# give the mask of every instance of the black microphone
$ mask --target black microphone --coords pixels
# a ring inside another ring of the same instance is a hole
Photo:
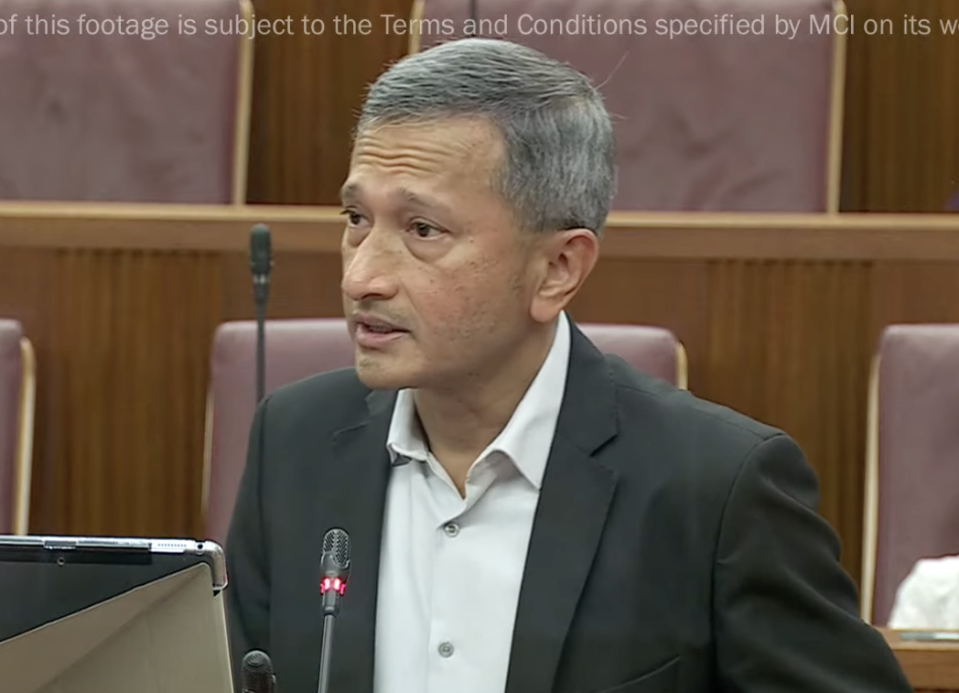
[[[471,36],[475,36],[479,33],[478,20],[478,0],[470,0],[469,4],[470,8],[470,12],[471,26],[475,27],[474,32]]]
[[[257,332],[256,377],[256,404],[261,403],[265,393],[265,325],[266,305],[269,296],[270,276],[272,265],[271,237],[269,228],[261,223],[252,228],[250,236],[250,264],[251,268],[256,312]]]
[[[276,680],[271,659],[265,652],[254,650],[245,655],[242,662],[242,684],[241,693],[274,693]]]
[[[318,693],[328,693],[334,624],[339,611],[340,601],[345,592],[351,570],[351,542],[348,533],[344,529],[335,528],[330,530],[324,535],[320,567],[321,575],[320,590],[322,599],[324,617],[319,676]]]

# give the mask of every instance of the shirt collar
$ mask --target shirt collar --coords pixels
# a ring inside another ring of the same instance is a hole
[[[542,366],[506,426],[477,459],[482,459],[494,452],[504,453],[529,482],[538,490],[541,486],[564,396],[570,352],[570,326],[565,312],[560,314],[552,346]],[[430,455],[416,413],[412,390],[404,389],[398,392],[386,445],[393,465],[400,464],[410,459],[426,462]]]

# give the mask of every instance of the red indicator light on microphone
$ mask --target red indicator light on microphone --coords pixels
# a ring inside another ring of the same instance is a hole
[[[328,577],[321,582],[320,589],[321,594],[324,594],[332,589],[333,590],[342,596],[345,592],[346,587],[346,583],[339,578],[332,579]]]

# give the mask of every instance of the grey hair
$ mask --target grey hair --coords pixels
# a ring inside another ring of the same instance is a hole
[[[599,235],[606,221],[616,188],[615,146],[611,121],[598,90],[581,73],[530,48],[499,39],[471,38],[447,42],[400,60],[384,73],[370,88],[356,128],[356,134],[386,124],[437,120],[454,117],[483,117],[500,131],[505,143],[505,160],[492,183],[524,228],[538,232],[584,227]]]

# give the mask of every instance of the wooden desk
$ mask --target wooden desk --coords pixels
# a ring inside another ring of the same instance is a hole
[[[954,693],[959,692],[959,642],[952,641],[930,642],[907,640],[902,640],[897,632],[883,628],[881,631],[897,656],[910,682],[917,693],[947,692]]]

